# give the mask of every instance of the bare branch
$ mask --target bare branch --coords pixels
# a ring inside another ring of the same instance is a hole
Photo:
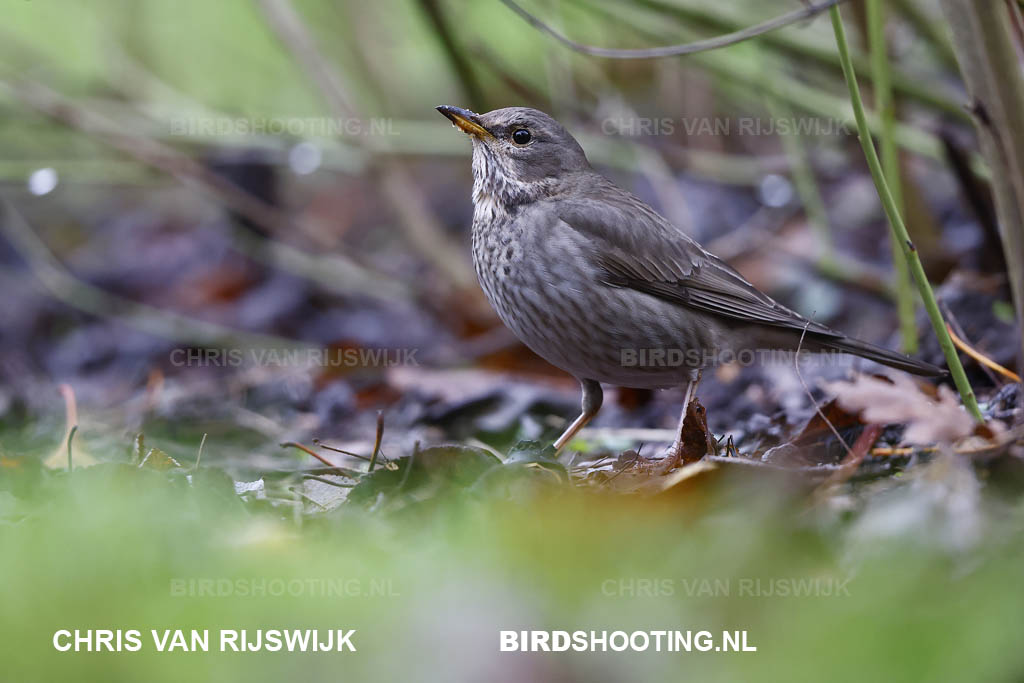
[[[586,45],[572,40],[561,34],[512,0],[499,0],[506,6],[538,30],[549,35],[576,52],[593,56],[617,59],[647,59],[686,55],[720,48],[732,45],[815,16],[844,0],[826,0],[817,4],[807,4],[801,9],[779,16],[760,24],[727,34],[708,39],[685,44],[643,49],[617,49]]]

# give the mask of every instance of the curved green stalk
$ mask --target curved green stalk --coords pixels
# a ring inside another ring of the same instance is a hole
[[[981,423],[983,418],[974,395],[947,329],[916,249],[910,239],[887,182],[874,146],[853,68],[845,32],[838,6],[832,6],[830,13],[844,75],[848,88],[858,130],[858,134],[871,174],[891,227],[897,239],[904,257],[916,281],[928,315],[944,354],[954,382],[969,413]]]

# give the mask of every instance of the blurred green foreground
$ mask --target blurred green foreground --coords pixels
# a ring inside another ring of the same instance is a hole
[[[897,483],[817,506],[805,483],[725,468],[695,477],[658,496],[635,499],[595,488],[570,487],[536,468],[501,466],[473,482],[458,468],[350,500],[332,512],[299,516],[237,497],[230,479],[218,469],[161,472],[111,463],[68,473],[24,472],[10,459],[0,495],[0,589],[4,681],[104,680],[599,680],[1017,680],[1024,661],[1021,626],[1024,510],[988,494],[965,462],[938,458]],[[499,653],[500,629],[625,630],[746,630],[756,653]],[[356,653],[214,653],[221,629],[355,629]],[[57,652],[52,644],[55,630],[141,630],[142,651],[117,653]],[[149,629],[211,629],[210,653],[155,653]]]

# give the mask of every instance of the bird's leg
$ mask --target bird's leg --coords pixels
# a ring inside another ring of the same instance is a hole
[[[691,403],[696,399],[696,392],[700,382],[702,372],[698,370],[696,377],[687,384],[684,400],[675,439],[669,449],[666,456],[657,469],[657,474],[665,474],[678,466],[683,456],[684,444],[683,446],[684,430]]]
[[[602,405],[603,397],[602,388],[597,381],[586,379],[580,380],[582,390],[581,413],[568,427],[554,443],[557,456],[565,446],[597,413]]]

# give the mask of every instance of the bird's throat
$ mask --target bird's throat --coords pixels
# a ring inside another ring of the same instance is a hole
[[[472,166],[474,179],[473,190],[473,201],[475,209],[475,219],[488,218],[493,219],[506,215],[514,215],[524,205],[536,200],[543,189],[535,187],[536,183],[527,183],[514,178],[507,170],[499,157],[489,149],[485,143],[474,140],[473,161]]]

